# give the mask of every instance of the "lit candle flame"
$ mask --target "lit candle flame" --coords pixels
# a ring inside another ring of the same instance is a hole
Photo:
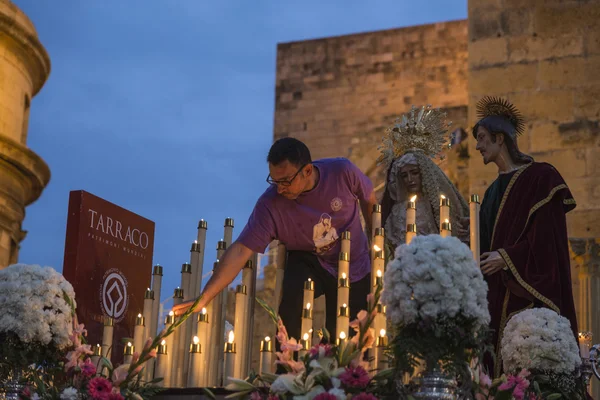
[[[229,332],[228,342],[231,343],[235,342],[234,341],[234,334],[233,330]]]
[[[196,336],[193,337],[193,342],[194,344],[198,344],[199,342],[199,338]]]
[[[415,194],[414,196],[410,198],[410,202],[414,202],[416,201],[417,197]]]
[[[346,337],[346,335],[344,331],[341,331],[339,337],[340,339],[344,340]]]
[[[312,327],[310,330],[309,328],[309,333],[312,333],[313,331]]]
[[[373,247],[376,252],[380,251],[382,249],[377,245],[375,244]]]
[[[202,314],[206,314],[207,313],[207,309],[206,308],[202,308],[201,312]]]
[[[197,240],[194,240],[194,244],[197,244]]]
[[[309,310],[310,310],[311,304],[312,303],[307,303],[306,305],[306,309]]]
[[[380,337],[384,337],[386,335],[386,331],[385,329],[381,329],[380,332]]]
[[[129,341],[127,344],[128,347],[131,347],[132,345],[131,341],[130,343]]]
[[[446,223],[449,223],[449,220],[447,219],[446,218],[444,222]]]
[[[377,277],[382,277],[382,273],[381,270],[377,270],[376,275],[377,273]]]
[[[169,316],[174,316],[174,312],[172,311],[170,311],[169,314]]]
[[[347,307],[347,305],[345,302],[342,307],[345,308]]]
[[[309,337],[308,333],[304,333],[303,338],[303,340],[307,341]]]
[[[443,194],[439,197],[441,197],[441,199],[445,199],[446,198]]]
[[[308,278],[308,282],[311,282],[311,278]]]
[[[342,273],[342,279],[346,279],[347,277],[346,273]]]
[[[161,342],[161,345],[164,345],[162,346],[166,345],[166,340],[163,339]]]
[[[137,317],[140,318],[142,317],[142,314],[140,313],[138,313]]]
[[[272,339],[268,336],[266,336],[264,340],[266,341],[264,342],[268,342]]]

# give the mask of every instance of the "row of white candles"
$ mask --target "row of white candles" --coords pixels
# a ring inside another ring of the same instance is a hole
[[[194,318],[190,318],[172,335],[164,340],[159,348],[156,373],[147,367],[147,378],[163,375],[165,386],[217,386],[224,383],[223,378],[231,377],[242,378],[248,373],[250,338],[249,299],[254,293],[255,272],[250,261],[242,274],[242,284],[236,288],[234,331],[230,332],[227,343],[224,338],[225,309],[227,289],[219,295]],[[152,289],[146,291],[143,313],[137,316],[133,342],[125,346],[125,361],[129,360],[135,349],[141,349],[144,340],[156,334],[163,267],[156,265],[153,271]],[[195,299],[200,293],[207,223],[201,219],[198,228],[198,239],[192,245],[190,263],[183,264],[181,272],[181,288],[175,289],[174,304]],[[337,342],[342,343],[348,338],[350,317],[349,301],[350,281],[350,232],[342,232],[341,249],[338,264],[338,281],[336,331]],[[384,243],[385,239],[384,230],[381,226],[381,207],[375,204],[372,215],[373,243],[371,262],[372,292],[379,285],[383,285],[383,276],[385,265]],[[308,351],[314,338],[312,316],[314,301],[314,282],[309,279],[304,285],[304,309],[302,315],[300,357]],[[378,335],[376,349],[373,354],[377,368],[381,368],[383,361],[383,350],[387,345],[385,307],[378,303],[376,316],[372,327]],[[470,200],[471,234],[471,248],[475,258],[479,259],[479,197],[473,194]],[[445,237],[451,235],[450,212],[450,200],[442,195],[440,199],[440,234]],[[416,233],[416,196],[412,196],[407,205],[407,227],[406,242],[408,245]],[[267,372],[272,371],[272,340],[267,337],[261,343],[260,371]],[[109,345],[112,341],[112,319],[106,319],[102,345],[93,351],[110,359]],[[233,220],[228,218],[225,222],[224,239],[217,244],[217,255],[219,259],[232,240]],[[278,264],[277,281],[281,280],[284,266]],[[176,317],[171,313],[166,320],[166,325],[172,324]],[[215,323],[209,324],[209,315]]]
[[[471,195],[469,201],[470,238],[470,248],[477,263],[479,266],[480,254],[480,240],[479,236],[480,222],[479,218],[480,204],[480,200],[478,195]],[[450,220],[450,199],[443,195],[440,195],[440,207],[439,211],[440,217],[440,224],[439,229],[441,237],[447,237],[452,235],[452,226]],[[416,202],[417,196],[413,195],[407,202],[406,219],[406,243],[409,244],[417,233],[416,218]]]

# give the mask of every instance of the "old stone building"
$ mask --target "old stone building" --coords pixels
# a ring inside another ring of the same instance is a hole
[[[27,16],[8,0],[0,0],[0,269],[17,261],[20,244],[27,233],[21,229],[25,214],[25,207],[35,201],[41,194],[50,179],[50,170],[41,158],[27,147],[28,121],[32,98],[39,92],[47,79],[50,71],[50,58],[38,38],[35,28]]]
[[[456,130],[465,140],[449,152],[447,159],[440,164],[465,196],[472,193],[482,195],[498,174],[492,165],[484,166],[469,131],[476,120],[475,104],[483,95],[504,96],[518,107],[527,119],[527,130],[518,145],[537,160],[552,163],[564,177],[577,202],[577,208],[567,216],[571,247],[573,284],[581,330],[591,330],[600,338],[600,76],[600,1],[552,0],[519,1],[515,0],[468,0],[468,20],[278,44],[274,131],[274,139],[291,135],[305,141],[316,158],[338,156],[350,157],[372,179],[377,188],[382,189],[385,172],[376,166],[377,149],[385,128],[413,105],[431,104],[446,110]]]

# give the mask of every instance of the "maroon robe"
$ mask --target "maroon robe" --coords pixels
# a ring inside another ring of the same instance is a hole
[[[516,172],[512,177],[502,198],[492,234],[491,251],[498,251],[509,267],[486,278],[489,288],[488,299],[497,358],[494,367],[494,376],[500,376],[502,368],[501,356],[498,350],[506,323],[515,314],[530,307],[547,307],[569,319],[575,337],[577,337],[577,324],[572,289],[566,220],[566,213],[575,208],[575,202],[568,187],[556,169],[548,163],[532,163]]]

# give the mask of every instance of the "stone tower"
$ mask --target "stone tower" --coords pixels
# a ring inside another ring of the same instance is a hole
[[[50,58],[40,42],[33,24],[23,12],[8,0],[0,0],[0,269],[17,262],[20,244],[27,233],[21,229],[25,214],[25,207],[38,199],[50,178],[50,170],[46,163],[35,153],[27,147],[28,122],[32,98],[38,93],[49,76],[50,68]]]

